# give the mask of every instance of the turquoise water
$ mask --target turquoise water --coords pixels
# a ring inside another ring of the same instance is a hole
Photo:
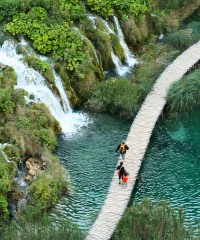
[[[141,179],[134,190],[131,201],[145,197],[150,197],[156,202],[162,200],[168,200],[174,209],[182,208],[184,212],[187,224],[195,226],[200,223],[200,124],[200,110],[197,110],[189,115],[183,114],[176,118],[166,118],[159,121],[154,130],[140,173]],[[60,135],[58,140],[59,144],[56,153],[60,158],[63,164],[69,171],[71,183],[71,189],[70,193],[60,200],[56,207],[55,214],[69,219],[76,224],[82,229],[87,231],[93,222],[97,213],[104,201],[116,164],[118,160],[118,156],[115,152],[116,147],[121,140],[127,136],[131,123],[130,121],[121,120],[116,117],[101,114],[91,115],[93,122],[86,128],[81,129],[79,133],[70,138]]]
[[[71,183],[71,189],[70,193],[62,198],[56,206],[55,216],[61,215],[69,219],[74,223],[78,225],[80,229],[88,230],[100,208],[103,203],[119,157],[115,151],[117,146],[123,138],[126,138],[132,122],[120,119],[116,117],[102,114],[97,114],[92,116],[91,114],[92,122],[88,127],[80,129],[79,133],[70,138],[66,138],[65,135],[60,135],[58,139],[58,146],[56,152],[65,168],[69,170],[69,172]]]
[[[186,220],[186,224],[193,226],[200,224],[200,110],[196,110],[196,111],[187,115],[182,113],[178,118],[165,118],[164,120],[160,120],[155,129],[151,138],[151,142],[146,153],[140,173],[140,180],[135,189],[132,196],[132,202],[135,198],[140,199],[144,197],[151,197],[156,202],[160,200],[167,200],[175,210],[182,207]]]

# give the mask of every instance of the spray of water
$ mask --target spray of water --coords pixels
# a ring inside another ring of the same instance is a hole
[[[29,67],[21,61],[22,55],[16,54],[16,44],[6,40],[0,49],[0,62],[13,68],[17,76],[17,83],[15,88],[21,88],[27,91],[28,95],[27,102],[43,103],[47,106],[51,113],[60,124],[63,132],[67,135],[71,135],[77,131],[82,127],[88,125],[88,120],[86,115],[81,113],[73,113],[63,87],[62,82],[58,75],[57,76],[54,70],[53,72],[55,79],[55,84],[58,89],[60,94],[60,98],[54,94],[50,88],[46,85],[44,77],[39,73],[33,69]],[[26,45],[24,41],[21,44]],[[29,97],[34,95],[33,99]]]
[[[113,62],[115,66],[115,70],[118,76],[124,76],[131,71],[132,67],[137,63],[137,61],[129,49],[124,39],[124,36],[119,24],[118,20],[114,15],[114,21],[116,25],[117,33],[120,43],[124,51],[125,58],[126,60],[126,64],[122,64],[121,60],[118,57],[114,52],[112,46],[111,49],[111,57]],[[108,22],[103,19],[100,20],[102,21],[105,31],[105,33],[110,34],[115,34],[114,30],[109,26]],[[95,19],[97,17],[93,15],[88,15],[88,17],[92,22],[94,26],[95,29],[96,27]]]

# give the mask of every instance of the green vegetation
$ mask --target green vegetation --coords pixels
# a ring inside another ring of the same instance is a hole
[[[47,85],[48,84],[54,85],[54,77],[51,68],[50,64],[45,61],[40,59],[35,56],[27,54],[25,54],[24,59],[24,60],[30,67],[35,69],[36,71],[40,72],[40,74],[44,76],[44,77],[47,81]],[[55,90],[55,85],[54,88]]]
[[[67,61],[67,68],[72,71],[84,58],[85,56],[83,52],[83,43],[81,39],[77,33],[74,29],[70,27],[68,23],[64,21],[61,23],[54,23],[48,24],[48,16],[46,10],[40,7],[34,7],[27,13],[21,13],[14,17],[12,22],[6,25],[5,29],[14,35],[18,34],[22,34],[28,37],[33,41],[33,45],[39,52],[43,54],[52,53],[53,59],[61,61]]]
[[[65,219],[60,218],[56,225],[54,221],[49,217],[47,213],[43,212],[42,214],[38,212],[36,208],[28,208],[20,217],[9,225],[3,226],[1,235],[0,236],[1,240],[8,240],[12,239],[19,240],[52,240],[50,239],[57,240],[65,239],[70,240],[82,240],[84,237],[83,233],[75,226],[73,225]]]
[[[115,11],[122,15],[129,14],[131,14],[136,16],[140,13],[144,13],[147,10],[148,0],[147,1],[141,0],[126,0],[122,1],[118,0],[111,0],[113,1],[107,0],[87,0],[86,3],[86,5],[89,9],[90,10],[96,14],[101,16],[106,19],[108,19],[112,14]]]
[[[0,21],[6,19],[10,19],[13,15],[17,14],[20,9],[20,0],[1,0],[0,5]]]
[[[8,220],[9,216],[7,197],[7,194],[12,191],[13,187],[13,180],[15,175],[16,167],[13,163],[11,163],[7,162],[2,152],[2,150],[0,150],[0,222],[7,220]]]
[[[3,151],[7,156],[9,161],[8,163],[2,151],[0,153],[0,220],[7,220],[9,216],[8,209],[8,194],[15,199],[15,189],[14,178],[16,174],[16,168],[20,159],[26,159],[37,155],[46,157],[46,170],[39,173],[33,185],[29,185],[29,193],[30,195],[28,205],[34,205],[38,210],[42,210],[52,207],[63,192],[67,190],[67,184],[63,177],[65,174],[58,160],[49,153],[55,148],[56,142],[56,135],[54,135],[60,131],[59,123],[53,118],[45,105],[41,104],[33,104],[26,106],[24,98],[26,94],[25,90],[17,89],[15,90],[13,87],[16,81],[16,77],[12,68],[1,65],[0,68],[0,110],[0,143],[10,143],[5,146]]]
[[[190,28],[186,29],[182,29],[169,35],[168,36],[166,40],[168,42],[173,46],[183,50],[186,49],[193,44],[198,41],[200,36],[193,34],[193,30]]]
[[[172,112],[179,112],[184,111],[186,112],[191,110],[195,107],[199,105],[199,101],[200,97],[199,92],[199,84],[200,72],[198,64],[190,72],[179,81],[173,84],[168,92],[166,109]],[[200,22],[197,20],[200,20],[199,15],[199,11],[195,12],[195,17],[189,17],[189,20],[185,20],[186,24],[179,30],[175,32],[169,33],[165,41],[169,43],[171,46],[181,50],[182,51],[189,47],[200,39]]]
[[[49,154],[47,168],[45,171],[42,171],[37,174],[37,180],[32,183],[29,187],[29,192],[30,196],[29,205],[33,207],[37,206],[37,210],[39,211],[43,211],[48,209],[55,205],[63,193],[67,191],[69,183],[66,180],[66,170],[64,170],[60,164],[58,159],[56,157],[50,156]]]
[[[0,5],[0,20],[5,28],[0,32],[1,44],[3,30],[18,38],[23,36],[38,53],[47,55],[54,59],[56,72],[61,76],[73,106],[83,103],[88,103],[89,108],[95,111],[107,111],[113,114],[118,114],[123,117],[132,118],[159,75],[170,62],[182,51],[200,38],[199,23],[197,19],[180,30],[180,19],[186,18],[197,6],[198,0],[189,1],[175,0],[158,0],[154,1],[136,0],[94,0],[27,0],[1,0]],[[61,130],[58,123],[43,104],[31,104],[26,106],[24,98],[27,93],[21,89],[14,89],[16,78],[13,69],[7,66],[0,65],[0,142],[11,144],[3,150],[12,162],[7,162],[2,152],[0,152],[0,220],[8,219],[7,199],[9,195],[13,196],[15,191],[13,181],[16,171],[16,164],[22,159],[33,157],[38,161],[37,155],[47,158],[46,170],[36,174],[36,181],[29,185],[29,206],[33,206],[40,211],[44,211],[56,203],[62,192],[66,191],[67,185],[63,177],[63,170],[58,161],[50,153],[56,146],[56,134]],[[112,16],[113,12],[118,17],[128,44],[131,49],[137,52],[140,63],[136,66],[134,75],[130,79],[112,78],[104,81],[103,71],[114,67],[111,57],[111,46],[117,56],[123,61],[124,55],[117,36],[103,32],[103,25],[100,17],[107,19],[113,24]],[[199,104],[198,82],[199,69],[187,76],[170,90],[168,97],[168,106],[171,111],[189,110],[190,106]],[[50,65],[36,57],[30,56],[22,46],[20,50],[28,65],[38,71],[47,79],[49,85],[57,94]],[[16,236],[37,239],[45,239],[44,234],[47,238],[60,239],[56,228],[43,228],[38,226],[39,222],[35,225],[24,224],[26,234],[18,235],[16,227],[15,233],[9,232]],[[152,236],[150,232],[155,226],[151,227],[145,222],[145,230],[136,225],[139,229],[137,234],[146,234],[145,236]],[[98,15],[95,28],[86,15],[87,10]],[[166,37],[161,44],[156,37],[159,33],[164,33]],[[183,230],[181,225],[177,225],[177,231],[181,229],[180,237],[188,232]],[[146,208],[151,214],[155,213],[148,203]],[[93,45],[99,58],[97,60],[94,52]],[[4,238],[9,240],[9,236],[7,231]],[[170,222],[174,215],[168,215]],[[34,233],[37,237],[33,235],[32,229],[38,229]],[[72,235],[74,239],[79,239],[77,235]],[[180,220],[175,219],[174,225]],[[120,230],[117,235],[122,236]],[[180,233],[174,232],[174,236]],[[163,232],[158,230],[162,236]]]
[[[190,4],[194,3],[196,1],[194,0],[187,0],[181,1],[183,0],[159,0],[159,5],[161,8],[162,9],[168,10],[172,10],[181,8],[186,7]]]
[[[135,202],[134,205],[126,210],[125,213],[120,221],[114,234],[112,238],[114,240],[132,240],[130,239],[139,240],[147,240],[145,239],[159,240],[163,239],[168,240],[181,240],[185,239],[190,240],[194,239],[193,233],[187,229],[184,225],[184,220],[181,208],[176,214],[166,202],[160,202],[154,205],[149,199],[145,199],[141,202]]]
[[[198,69],[184,77],[179,81],[173,84],[170,89],[167,98],[167,107],[170,111],[181,112],[186,112],[190,110],[199,105],[200,101],[200,90],[199,92],[200,86],[200,69]]]
[[[130,118],[131,117],[132,117],[134,113],[135,107],[138,101],[138,93],[136,85],[132,84],[129,80],[117,78],[113,78],[113,79],[101,83],[93,90],[91,99],[89,101],[89,106],[96,111],[103,112],[117,113],[121,116]]]
[[[91,93],[91,97],[88,102],[89,108],[95,111],[102,112],[107,112],[117,114],[123,117],[128,118],[132,118],[137,111],[144,100],[146,96],[149,92],[155,81],[161,73],[167,66],[180,52],[172,47],[167,45],[163,43],[156,43],[152,42],[144,47],[143,51],[139,53],[141,62],[135,67],[135,72],[131,79],[117,78],[112,78],[108,80],[104,81],[99,84],[93,89]]]

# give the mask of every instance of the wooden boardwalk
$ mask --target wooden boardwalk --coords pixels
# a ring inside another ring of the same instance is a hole
[[[127,151],[126,158],[124,165],[128,172],[130,173],[127,187],[124,187],[118,184],[118,177],[116,173],[114,175],[105,200],[94,223],[86,236],[86,240],[109,240],[114,232],[115,228],[123,214],[126,208],[136,181],[137,176],[147,147],[156,122],[160,115],[166,102],[165,98],[171,84],[181,79],[186,72],[200,59],[200,41],[193,45],[175,59],[165,70],[156,81],[151,92],[147,96],[130,129],[126,142],[130,149]]]

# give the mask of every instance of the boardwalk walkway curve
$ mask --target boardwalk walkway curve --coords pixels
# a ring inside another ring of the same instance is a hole
[[[150,138],[156,122],[160,115],[166,102],[165,98],[171,84],[181,79],[186,72],[196,63],[200,60],[200,41],[193,45],[176,58],[164,71],[159,77],[153,87],[151,92],[149,93],[134,120],[129,132],[126,142],[130,149],[126,154],[126,159],[124,164],[129,173],[129,182],[126,188],[124,188],[118,184],[118,177],[115,172],[105,200],[94,223],[88,233],[85,240],[109,240],[114,232],[116,226],[123,214],[126,208],[136,181],[137,176]]]

